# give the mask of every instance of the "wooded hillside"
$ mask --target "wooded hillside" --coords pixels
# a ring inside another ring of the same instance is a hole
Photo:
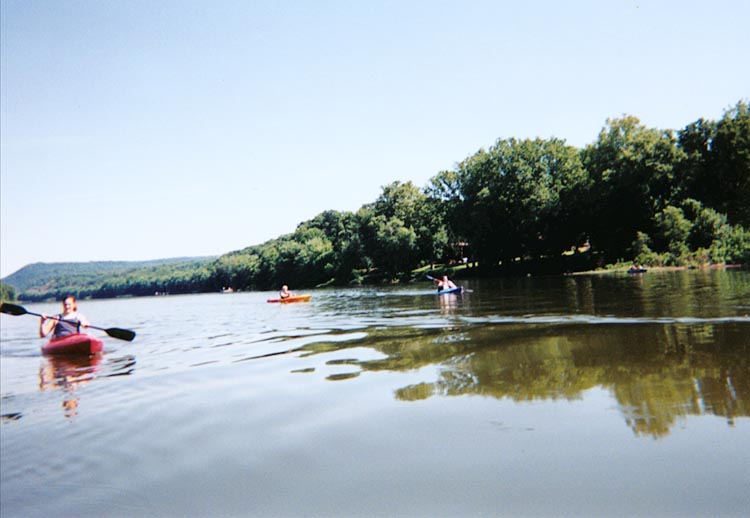
[[[427,265],[469,263],[474,274],[505,275],[578,271],[623,261],[633,261],[651,266],[750,263],[750,112],[747,101],[740,101],[717,121],[700,119],[678,131],[647,128],[633,115],[607,121],[595,142],[580,150],[559,139],[504,139],[461,160],[453,169],[439,172],[424,188],[397,181],[383,187],[380,197],[355,212],[326,211],[308,221],[302,222],[293,233],[216,258],[97,270],[40,275],[44,265],[30,265],[31,272],[19,272],[3,280],[16,288],[20,299],[37,300],[74,293],[81,297],[106,297],[218,291],[230,287],[235,290],[268,290],[287,284],[296,288],[409,279],[413,270]]]

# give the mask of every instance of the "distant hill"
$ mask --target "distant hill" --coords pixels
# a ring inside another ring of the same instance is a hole
[[[17,292],[24,292],[34,288],[38,288],[47,285],[57,279],[64,278],[75,278],[81,281],[91,279],[103,275],[108,275],[113,273],[129,271],[140,268],[183,263],[208,261],[216,258],[212,256],[204,257],[187,257],[160,259],[145,261],[102,261],[80,262],[34,263],[26,266],[0,280],[16,289]]]

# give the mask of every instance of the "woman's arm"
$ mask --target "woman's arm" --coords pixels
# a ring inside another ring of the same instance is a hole
[[[54,319],[50,318],[45,314],[40,319],[39,334],[41,338],[45,337],[55,328],[56,322]]]
[[[82,314],[78,314],[77,317],[82,327],[87,328],[89,327],[89,322],[87,318],[83,315]]]

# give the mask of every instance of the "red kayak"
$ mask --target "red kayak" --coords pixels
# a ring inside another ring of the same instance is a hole
[[[42,350],[43,354],[54,355],[90,355],[100,353],[103,349],[103,341],[93,336],[82,333],[78,333],[59,338],[53,339],[42,346]]]
[[[267,302],[272,303],[284,303],[301,302],[305,302],[310,301],[312,295],[300,295],[292,296],[282,299],[267,299]]]

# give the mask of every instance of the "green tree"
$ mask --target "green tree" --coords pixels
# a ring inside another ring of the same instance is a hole
[[[0,302],[8,301],[6,302],[12,302],[16,300],[16,294],[15,289],[11,286],[5,283],[0,282]]]
[[[750,230],[740,225],[734,225],[728,229],[721,244],[723,256],[727,262],[739,264],[750,264]]]
[[[730,223],[750,227],[750,109],[747,102],[740,102],[732,109],[727,111],[717,124],[715,136],[711,144],[708,172],[711,176],[704,184],[714,186],[714,193],[710,205],[719,212],[726,214]]]
[[[676,146],[677,140],[671,131],[660,131],[644,127],[636,117],[626,116],[621,119],[608,120],[607,125],[600,133],[596,142],[582,150],[583,162],[592,180],[589,196],[588,219],[592,246],[603,252],[607,261],[613,261],[626,255],[639,230],[651,234],[653,230],[654,216],[666,207],[676,201],[679,193],[675,190],[675,165],[685,153]]]
[[[632,250],[635,262],[639,264],[656,265],[660,263],[660,258],[651,248],[651,240],[648,235],[638,230],[636,239],[632,245]]]
[[[691,230],[692,224],[684,215],[683,210],[677,207],[669,206],[655,216],[657,233],[663,241],[668,252],[667,260],[667,264],[678,265],[682,265],[686,263],[689,250],[687,242]]]
[[[681,207],[686,217],[693,222],[687,242],[690,250],[697,250],[701,248],[707,249],[711,247],[715,240],[720,239],[724,230],[727,226],[727,217],[710,208],[705,207],[698,201],[690,198],[683,201]]]
[[[376,216],[373,221],[377,224],[376,232],[378,247],[374,257],[378,266],[382,268],[384,272],[390,276],[398,276],[409,272],[418,265],[418,255],[417,236],[413,228],[407,226],[397,217],[386,219],[381,216]]]
[[[692,198],[696,200],[716,199],[715,187],[704,184],[707,177],[707,170],[711,149],[711,144],[716,131],[716,122],[702,119],[688,125],[678,133],[678,146],[684,153],[681,161],[677,164],[676,187],[682,198]]]
[[[429,200],[428,206],[431,213],[430,218],[436,231],[434,236],[432,256],[436,261],[455,259],[460,259],[463,254],[459,254],[458,244],[468,242],[467,229],[471,227],[465,224],[466,216],[462,209],[464,201],[458,170],[449,171],[445,170],[439,173],[431,179],[425,190]]]
[[[359,232],[359,223],[354,213],[349,212],[326,211],[299,226],[298,230],[304,227],[320,229],[333,247],[328,258],[331,272],[337,283],[342,284],[351,282],[355,279],[357,270],[366,266],[363,256],[361,238]]]
[[[750,204],[746,202],[750,197],[750,110],[746,101],[740,101],[732,108],[726,111],[719,122],[701,119],[687,126],[679,132],[679,145],[686,155],[679,163],[680,183],[684,196],[698,200],[704,205],[726,215],[730,223],[750,226]]]
[[[412,232],[415,236],[416,251],[409,245],[410,254],[413,255],[411,262],[432,262],[444,258],[449,242],[449,237],[443,215],[434,201],[430,199],[426,192],[417,188],[410,182],[402,183],[397,181],[385,186],[381,194],[375,202],[373,208],[375,215],[384,217],[393,231],[401,225],[409,232],[395,232],[401,234],[403,238],[410,242],[405,236]],[[390,234],[389,240],[394,236]]]
[[[535,258],[545,255],[558,255],[576,241],[578,232],[569,224],[576,216],[572,203],[583,195],[587,179],[577,150],[558,139],[542,140],[523,140],[510,139],[498,141],[489,151],[481,150],[459,164],[455,176],[443,175],[433,186],[433,192],[441,193],[459,233],[468,238],[481,264],[492,267],[500,261],[507,264],[517,258]]]
[[[362,248],[368,269],[373,267],[379,270],[384,279],[391,279],[411,270],[417,264],[418,258],[417,237],[413,229],[407,226],[397,217],[388,218],[384,215],[376,213],[371,206],[361,208],[358,214],[360,225],[360,234],[362,241]]]
[[[234,252],[226,254],[217,259],[211,266],[212,270],[212,286],[214,291],[220,288],[231,288],[239,290],[246,290],[251,288],[255,283],[255,279],[257,275],[259,263],[259,256],[251,251],[243,252]]]
[[[423,211],[423,206],[426,201],[426,196],[416,187],[410,181],[404,183],[397,181],[383,187],[381,194],[376,200],[373,206],[375,214],[385,217],[386,219],[397,218],[407,227],[412,227],[419,226]]]

